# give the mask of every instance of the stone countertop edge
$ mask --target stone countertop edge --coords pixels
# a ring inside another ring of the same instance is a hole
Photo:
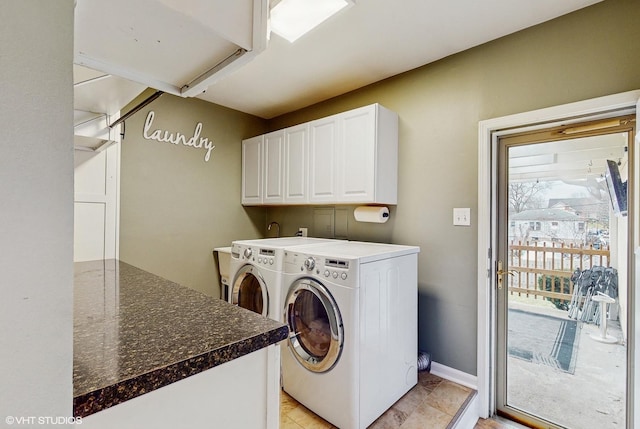
[[[85,417],[277,343],[288,337],[288,327],[284,324],[203,294],[118,260],[111,259],[75,263],[74,288],[74,378],[73,417]]]
[[[85,417],[129,400],[186,378],[279,342],[287,338],[288,332],[287,326],[283,326],[277,329],[253,337],[186,360],[163,367],[91,392],[74,397],[73,403],[74,417]]]

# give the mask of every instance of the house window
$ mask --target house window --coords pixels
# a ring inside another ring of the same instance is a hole
[[[516,226],[516,225],[515,221],[511,221],[510,224],[510,225],[512,228]]]
[[[530,230],[536,231],[540,231],[541,229],[541,222],[529,222],[529,226]]]
[[[552,221],[551,224],[551,228],[554,229],[558,229],[558,227],[559,225],[557,221]]]
[[[585,229],[585,223],[583,222],[578,222],[577,227],[578,225],[578,231],[583,232]]]

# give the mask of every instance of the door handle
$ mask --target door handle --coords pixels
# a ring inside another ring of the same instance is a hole
[[[501,260],[497,260],[497,269],[496,273],[497,277],[497,286],[500,291],[503,287],[503,276],[506,274],[513,276],[517,273],[519,272],[515,270],[503,270],[503,263]]]

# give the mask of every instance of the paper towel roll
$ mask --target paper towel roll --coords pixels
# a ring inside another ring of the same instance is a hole
[[[365,206],[361,206],[354,209],[354,216],[357,221],[361,222],[384,223],[389,219],[389,210],[387,207]]]

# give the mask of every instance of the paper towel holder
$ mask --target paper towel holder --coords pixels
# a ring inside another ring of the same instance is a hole
[[[356,221],[361,222],[380,223],[384,223],[388,221],[389,217],[389,211],[388,207],[384,206],[359,206],[354,209],[354,217]]]

